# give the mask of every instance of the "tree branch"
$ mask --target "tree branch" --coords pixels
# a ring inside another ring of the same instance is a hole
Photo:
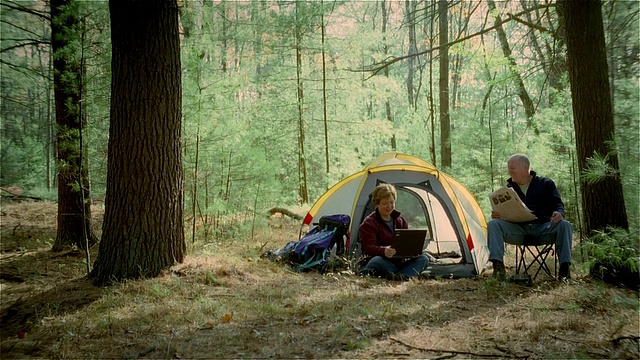
[[[33,40],[28,42],[23,43],[19,43],[0,50],[0,53],[2,53],[18,48],[33,45],[50,45],[50,42],[46,41],[37,40]]]
[[[37,33],[19,25],[9,21],[3,18],[0,18],[0,23],[4,23],[10,26],[14,27],[26,33],[34,35],[36,37],[43,37],[43,35]],[[1,3],[0,5],[1,7]]]
[[[497,358],[503,357],[510,358],[526,359],[531,356],[517,356],[510,354],[504,354],[506,355],[498,354],[488,354],[478,353],[463,351],[459,351],[447,349],[426,348],[422,347],[414,346],[394,337],[390,337],[390,339],[410,348],[423,351],[435,352],[448,353],[462,355],[469,355],[474,357]],[[508,353],[502,349],[498,348],[498,350]]]
[[[358,72],[373,72],[367,79],[368,79],[374,76],[391,65],[406,59],[427,54],[434,51],[457,44],[496,29],[502,25],[512,20],[515,20],[514,17],[518,17],[530,11],[544,8],[555,7],[555,4],[541,5],[518,13],[514,15],[509,13],[507,18],[499,22],[488,28],[483,29],[475,33],[459,38],[448,43],[444,44],[413,54],[395,57],[389,57],[379,62],[371,64],[369,67],[361,69],[356,69],[351,71]]]
[[[24,6],[12,1],[7,1],[5,2],[0,2],[0,6],[9,8],[10,9],[19,11],[27,13],[33,15],[37,16],[50,22],[50,18],[47,13],[37,11]]]
[[[507,16],[515,21],[524,25],[540,31],[543,32],[550,32],[550,30],[543,26],[532,23],[522,19],[518,16],[514,15],[510,13],[507,13]]]

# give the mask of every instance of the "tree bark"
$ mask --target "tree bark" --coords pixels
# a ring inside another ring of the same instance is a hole
[[[109,2],[111,22],[112,62],[111,107],[105,212],[100,250],[91,275],[97,284],[106,284],[125,279],[153,277],[176,263],[183,261],[186,250],[183,223],[183,175],[181,155],[181,74],[180,43],[178,31],[178,7],[176,1],[123,1],[113,0]]]
[[[81,57],[78,53],[80,49],[75,48],[80,39],[78,26],[77,11],[72,0],[52,0],[50,4],[51,18],[51,30],[54,76],[54,91],[56,122],[56,138],[58,174],[58,225],[56,239],[51,251],[62,251],[65,247],[74,246],[84,249],[95,244],[97,240],[92,230],[91,223],[90,190],[87,159],[81,150],[81,134],[84,125],[80,110],[82,95],[81,91],[82,81]]]
[[[595,230],[603,230],[610,226],[628,229],[628,225],[617,154],[610,146],[615,134],[613,114],[607,63],[604,30],[602,19],[601,1],[589,0],[563,0],[558,3],[564,15],[567,49],[567,58],[571,91],[579,170],[581,177],[583,214],[585,235],[589,235]],[[597,154],[606,157],[607,167],[613,169],[610,173],[595,183],[585,181],[584,173],[588,166],[588,159]]]

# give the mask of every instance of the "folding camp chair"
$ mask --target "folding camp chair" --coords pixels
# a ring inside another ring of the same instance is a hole
[[[530,275],[529,270],[536,264],[538,267],[535,273],[531,278],[531,282],[535,279],[541,270],[545,272],[549,276],[555,278],[557,277],[557,255],[553,244],[543,244],[538,237],[531,235],[525,235],[522,245],[516,245],[516,274],[520,274],[520,271],[523,270],[523,274]],[[550,255],[554,257],[553,275],[546,262]]]

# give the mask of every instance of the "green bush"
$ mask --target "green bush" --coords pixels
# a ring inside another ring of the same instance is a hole
[[[617,228],[608,228],[597,232],[581,245],[584,252],[588,257],[586,262],[590,275],[593,277],[615,285],[628,287],[637,290],[640,286],[639,270],[640,266],[640,247],[638,234],[638,230],[628,230]]]

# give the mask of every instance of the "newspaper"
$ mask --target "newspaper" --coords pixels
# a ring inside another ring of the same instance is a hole
[[[526,206],[512,188],[504,187],[489,194],[489,199],[493,210],[500,213],[500,218],[511,222],[524,222],[537,219]]]

